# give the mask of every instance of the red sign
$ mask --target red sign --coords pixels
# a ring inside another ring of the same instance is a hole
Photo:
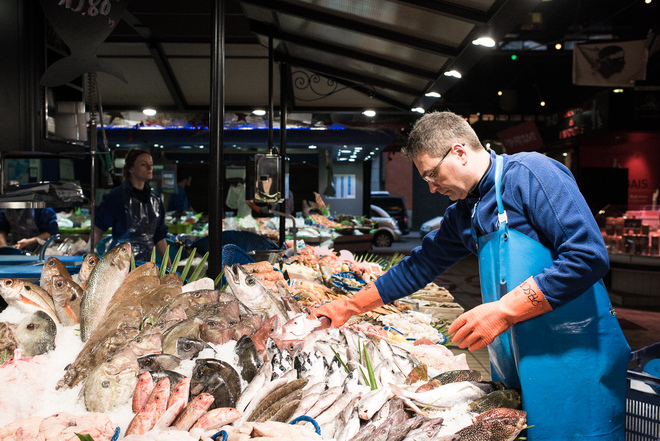
[[[543,141],[536,125],[533,121],[528,121],[497,133],[497,135],[504,145],[506,149],[506,153],[511,154],[526,151],[536,151],[541,150],[544,146]]]

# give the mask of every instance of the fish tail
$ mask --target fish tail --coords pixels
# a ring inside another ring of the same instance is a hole
[[[73,55],[59,60],[48,67],[41,79],[40,84],[46,87],[52,87],[61,85],[69,82],[89,72],[105,72],[117,78],[126,83],[128,83],[121,71],[110,63],[101,59],[97,58],[95,54],[86,54],[86,56],[79,56]]]

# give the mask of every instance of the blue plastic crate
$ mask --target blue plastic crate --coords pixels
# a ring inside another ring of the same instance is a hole
[[[656,441],[660,439],[660,395],[654,391],[660,389],[660,378],[648,374],[643,371],[645,365],[651,360],[660,358],[660,342],[631,353],[631,361],[637,364],[628,370],[627,379],[625,437],[625,441]],[[644,383],[638,388],[634,380]]]

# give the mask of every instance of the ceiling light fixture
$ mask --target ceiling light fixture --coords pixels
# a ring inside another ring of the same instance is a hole
[[[452,70],[444,72],[444,75],[447,76],[458,78],[462,78],[462,74],[459,72],[455,70]]]
[[[261,109],[257,109],[252,112],[253,114],[258,116],[262,116],[266,114],[266,111]]]
[[[362,112],[362,114],[368,117],[374,117],[376,114],[377,113],[373,110],[366,110]]]
[[[502,96],[503,94],[503,93],[501,90],[497,92],[498,97],[499,96]]]
[[[315,145],[309,145],[308,148],[311,149],[317,149],[317,146]]]
[[[154,109],[150,108],[146,108],[142,110],[143,114],[148,116],[152,116],[156,115],[157,111]]]
[[[429,93],[425,93],[426,98],[427,97],[436,98],[440,98],[441,96],[442,95],[437,92],[427,92]]]
[[[489,47],[490,48],[495,47],[496,43],[492,38],[488,37],[481,37],[472,41],[472,44],[479,46]]]
[[[540,104],[543,108],[546,104],[546,102],[545,101],[541,101]]]
[[[613,89],[613,93],[623,93],[624,91],[624,89],[619,88],[617,89]]]
[[[562,49],[562,45],[561,43],[557,43],[556,45],[555,43],[555,48],[556,50],[560,50]]]
[[[417,108],[412,108],[411,111],[414,112],[421,113],[425,113],[425,109],[424,109],[421,107],[415,107]]]

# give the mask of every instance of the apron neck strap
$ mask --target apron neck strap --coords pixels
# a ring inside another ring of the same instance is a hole
[[[503,170],[503,160],[502,156],[496,155],[495,182],[496,199],[498,210],[498,219],[499,229],[501,230],[505,227],[508,222],[506,212],[503,207],[501,187],[502,174]]]

